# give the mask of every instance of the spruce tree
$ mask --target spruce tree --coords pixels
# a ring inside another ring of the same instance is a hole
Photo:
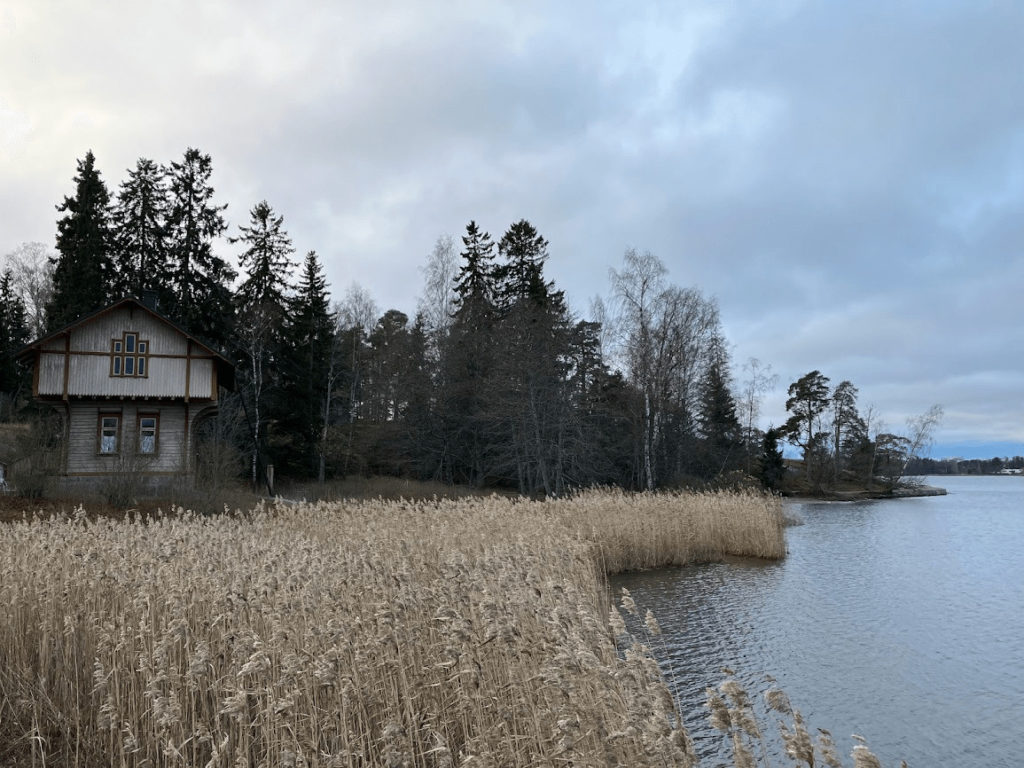
[[[181,323],[190,331],[223,351],[227,346],[232,316],[231,291],[230,286],[236,276],[234,270],[213,251],[213,244],[228,228],[223,215],[226,205],[217,206],[213,202],[214,190],[210,184],[212,160],[197,149],[188,148],[181,163],[171,163],[169,188],[168,239],[174,301],[173,306],[164,308],[166,313]]]
[[[251,436],[251,478],[254,488],[264,476],[265,456],[271,401],[280,383],[279,365],[288,306],[286,277],[293,267],[289,257],[293,252],[291,241],[283,227],[283,217],[275,216],[271,207],[264,201],[254,206],[250,214],[250,227],[240,226],[241,235],[231,241],[246,246],[238,261],[244,272],[244,279],[234,297],[238,320],[236,326],[236,358],[238,362],[240,389]]]
[[[764,434],[762,450],[757,469],[759,480],[766,489],[777,490],[782,486],[786,472],[783,454],[779,446],[779,441],[785,437],[784,430],[769,428]]]
[[[699,467],[702,479],[712,480],[729,471],[740,468],[743,458],[742,429],[736,413],[736,403],[730,388],[730,376],[724,340],[719,337],[713,340],[708,363],[699,385],[700,408],[698,423],[701,438]]]
[[[439,475],[441,446],[438,442],[437,415],[434,407],[436,388],[430,351],[430,337],[425,316],[421,313],[417,315],[408,336],[407,357],[399,384],[405,404],[402,425],[403,451],[416,477],[425,480]]]
[[[280,425],[280,452],[285,463],[294,472],[324,480],[326,468],[326,430],[329,424],[331,391],[335,374],[332,368],[335,339],[335,319],[329,309],[327,285],[321,264],[315,252],[311,250],[306,256],[297,288],[284,329],[284,343],[281,350]]]
[[[168,193],[166,184],[167,170],[149,159],[140,158],[119,189],[113,213],[113,260],[116,273],[116,292],[120,295],[133,295],[140,298],[145,292],[155,292],[163,309],[173,303],[172,276],[167,237]]]
[[[494,244],[489,233],[481,231],[474,220],[467,225],[466,234],[462,239],[464,246],[461,256],[463,261],[456,279],[455,319],[465,326],[481,326],[492,321],[496,291],[493,258]]]
[[[95,166],[95,158],[90,149],[83,160],[79,160],[75,178],[76,189],[74,197],[66,197],[57,210],[65,214],[57,223],[58,232],[56,242],[58,256],[54,262],[53,293],[47,308],[47,329],[53,331],[105,305],[112,298],[113,269],[110,253],[111,241],[109,193]]]
[[[494,424],[492,430],[498,437],[499,466],[511,473],[521,493],[560,493],[565,483],[565,461],[564,438],[571,422],[572,406],[571,388],[568,382],[569,323],[563,294],[544,278],[543,268],[548,257],[547,242],[527,220],[520,220],[512,225],[499,242],[500,265],[497,270],[499,306],[498,336],[502,339],[502,353],[496,357],[495,391],[491,403]]]
[[[0,421],[9,420],[13,415],[19,395],[26,382],[27,372],[18,365],[15,356],[29,340],[29,333],[25,305],[15,289],[11,270],[7,268],[0,278]]]
[[[287,302],[285,297],[288,287],[286,278],[295,267],[290,257],[294,252],[291,241],[283,227],[283,216],[274,216],[274,211],[266,201],[261,201],[250,211],[250,227],[240,226],[241,235],[231,241],[244,244],[245,248],[239,259],[239,264],[244,272],[244,279],[236,294],[236,305],[240,308],[265,307],[283,315]]]
[[[548,257],[548,243],[526,219],[512,224],[498,244],[499,254],[504,261],[496,270],[498,289],[498,302],[503,310],[507,311],[518,302],[530,299],[538,306],[545,306],[550,299],[552,284],[544,282],[543,267]]]
[[[463,237],[462,263],[455,285],[455,311],[450,333],[445,344],[442,367],[443,391],[441,414],[444,435],[442,451],[448,464],[441,469],[444,479],[480,486],[488,475],[488,428],[486,407],[494,357],[495,288],[493,242],[489,234],[480,230],[475,221],[470,221]]]

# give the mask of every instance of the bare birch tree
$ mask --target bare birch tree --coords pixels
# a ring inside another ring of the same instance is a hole
[[[756,357],[750,357],[743,367],[746,377],[743,382],[737,404],[741,423],[743,427],[743,437],[746,447],[746,472],[751,475],[753,468],[753,459],[757,454],[761,441],[758,437],[757,423],[759,418],[761,405],[764,395],[778,385],[779,375],[773,374],[771,364],[763,363]]]
[[[459,272],[459,253],[453,237],[449,234],[440,235],[421,270],[424,276],[423,290],[418,302],[418,314],[423,317],[426,331],[435,347],[439,337],[445,335],[450,327],[453,319],[456,298],[455,285]]]
[[[666,269],[660,260],[648,251],[641,255],[633,249],[626,252],[622,271],[611,270],[611,279],[617,310],[619,360],[642,397],[642,442],[639,453],[641,461],[641,486],[653,490],[659,482],[659,458],[667,465],[672,458],[676,473],[682,472],[685,451],[677,440],[693,432],[700,376],[714,341],[719,335],[718,311],[714,301],[705,299],[697,289],[682,289],[665,283]],[[665,426],[671,413],[674,423],[675,445],[666,441]]]
[[[31,338],[38,338],[44,334],[46,323],[46,308],[52,298],[55,251],[43,243],[35,242],[27,242],[21,244],[5,257],[5,266],[11,271],[13,287],[25,306]]]

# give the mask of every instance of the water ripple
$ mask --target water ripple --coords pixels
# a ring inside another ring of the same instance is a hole
[[[911,767],[1019,766],[1018,744],[1024,706],[1024,478],[943,478],[951,494],[943,497],[849,504],[804,503],[796,510],[806,524],[789,530],[789,558],[778,564],[717,564],[616,577],[612,588],[628,587],[639,605],[654,610],[664,633],[664,644],[655,647],[684,704],[686,723],[705,757],[723,759],[702,707],[705,688],[722,682],[721,667],[734,668],[753,694],[765,691],[764,674],[772,674],[813,726],[830,729],[848,753],[848,733],[863,733],[886,766],[905,758]]]

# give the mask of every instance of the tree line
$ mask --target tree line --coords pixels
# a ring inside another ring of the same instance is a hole
[[[911,464],[928,450],[943,413],[941,406],[934,405],[922,414],[908,419],[905,434],[886,430],[873,406],[861,412],[857,404],[858,388],[846,379],[831,387],[829,378],[815,369],[789,385],[786,406],[790,418],[777,430],[770,430],[770,437],[784,438],[802,450],[802,487],[814,492],[879,488],[891,491],[909,474],[913,474]]]
[[[426,260],[420,304],[412,317],[395,308],[380,313],[370,295],[354,284],[333,304],[319,256],[313,250],[298,260],[281,216],[264,200],[251,207],[247,223],[230,232],[223,205],[215,202],[211,157],[189,147],[181,160],[165,166],[143,157],[111,196],[90,152],[78,162],[74,193],[58,206],[56,253],[30,243],[9,256],[0,291],[0,419],[12,419],[27,406],[27,381],[12,354],[32,337],[53,330],[126,295],[158,297],[160,311],[236,363],[237,392],[227,396],[205,439],[218,447],[217,472],[244,475],[255,485],[268,483],[270,465],[279,477],[323,480],[353,474],[387,474],[552,495],[574,487],[607,484],[633,489],[734,483],[745,476],[779,489],[787,478],[779,442],[787,440],[803,449],[805,479],[819,489],[852,475],[869,479],[916,452],[892,436],[868,437],[871,418],[856,413],[854,385],[844,381],[833,390],[817,370],[791,385],[788,424],[763,432],[757,426],[761,398],[777,382],[769,367],[752,358],[745,366],[746,380],[736,383],[716,303],[698,290],[671,284],[664,264],[653,254],[629,250],[611,274],[608,297],[593,301],[590,320],[574,316],[563,293],[545,273],[551,244],[525,219],[512,223],[498,239],[470,220],[460,241],[442,235]],[[216,250],[225,240],[237,247],[238,273]]]
[[[994,457],[986,459],[967,459],[957,458],[949,459],[915,458],[908,464],[908,474],[915,475],[988,475],[999,474],[1005,470],[1024,471],[1024,456],[1017,455],[1012,457]]]

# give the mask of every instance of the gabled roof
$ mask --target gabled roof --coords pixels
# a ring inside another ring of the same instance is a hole
[[[173,328],[212,357],[217,370],[218,384],[233,391],[235,383],[235,368],[234,364],[207,344],[196,337],[180,325],[158,311],[148,306],[141,300],[133,296],[129,296],[79,318],[65,326],[28,344],[17,353],[16,358],[26,362],[35,351],[39,350],[44,344],[92,321],[119,309],[131,306],[142,310],[163,323]]]

